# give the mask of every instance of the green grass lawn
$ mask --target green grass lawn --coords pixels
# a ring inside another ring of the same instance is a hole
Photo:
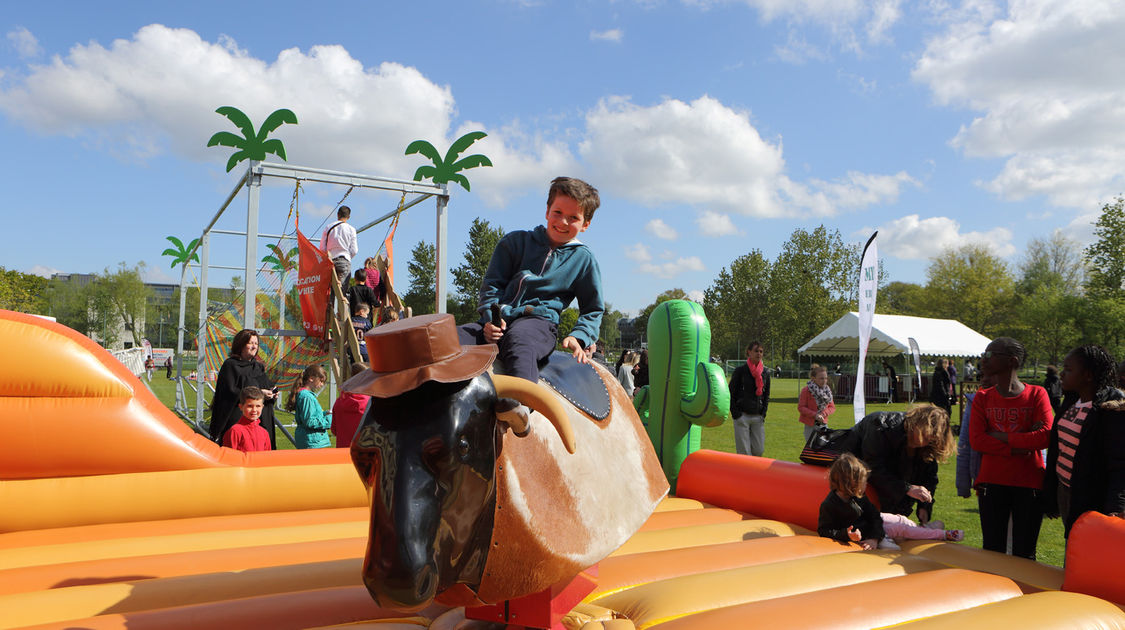
[[[776,378],[771,380],[771,400],[765,427],[765,457],[796,462],[804,443],[802,425],[798,420],[797,402],[800,389],[806,380]],[[976,499],[962,499],[956,495],[955,480],[955,462],[953,458],[939,466],[939,484],[936,492],[934,517],[943,520],[948,528],[964,529],[967,534],[963,544],[980,547],[981,541]],[[1043,524],[1038,545],[1038,559],[1042,562],[1058,566],[1062,565],[1064,550],[1062,526],[1060,519],[1046,519]],[[733,426],[729,422],[719,427],[702,429],[702,448],[734,453]],[[171,408],[174,403],[174,385],[159,372],[150,385],[160,400]],[[853,424],[853,404],[837,402],[837,411],[829,420],[830,427],[845,428]],[[886,404],[869,404],[866,412],[906,410],[906,403]],[[291,427],[294,421],[291,413],[278,409],[276,415],[278,421]],[[293,445],[279,433],[278,438],[278,449],[292,449]],[[327,388],[320,396],[322,406],[327,407]]]

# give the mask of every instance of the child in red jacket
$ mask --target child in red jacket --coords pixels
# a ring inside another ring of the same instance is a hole
[[[232,425],[223,436],[223,446],[246,452],[271,450],[269,436],[265,429],[260,426],[260,420],[264,405],[264,394],[261,389],[255,386],[250,386],[242,389],[240,394],[239,408],[242,414],[238,422]]]

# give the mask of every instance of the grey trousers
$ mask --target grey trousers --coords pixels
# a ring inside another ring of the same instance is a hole
[[[764,417],[760,415],[750,415],[744,413],[738,417],[733,419],[736,451],[739,454],[748,454],[761,457],[764,452]]]

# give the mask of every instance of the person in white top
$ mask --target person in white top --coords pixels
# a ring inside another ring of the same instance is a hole
[[[350,216],[350,208],[346,206],[340,206],[337,212],[338,221],[325,229],[320,242],[321,249],[334,264],[342,289],[346,287],[349,279],[351,270],[350,261],[358,252],[358,240],[355,228],[347,223]]]

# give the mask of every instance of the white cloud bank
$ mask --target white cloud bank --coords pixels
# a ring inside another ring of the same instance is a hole
[[[668,225],[661,219],[653,219],[644,226],[644,230],[655,237],[666,240],[674,240],[678,238],[678,234],[675,229]]]
[[[590,169],[600,174],[608,191],[647,205],[685,203],[710,209],[714,213],[734,213],[758,217],[780,217],[798,211],[820,216],[829,216],[843,210],[896,200],[903,185],[918,183],[905,172],[887,175],[850,172],[835,181],[812,180],[807,184],[796,182],[786,174],[780,139],[774,143],[764,140],[750,121],[750,113],[729,108],[710,96],[704,96],[689,103],[670,98],[650,107],[637,106],[624,96],[604,99],[586,115],[586,139],[579,145],[579,152]]]
[[[946,250],[969,244],[985,244],[996,256],[1005,257],[1013,255],[1017,250],[1012,243],[1013,233],[1005,228],[996,228],[984,232],[976,231],[962,232],[960,222],[947,217],[934,217],[923,219],[915,214],[899,218],[886,225],[879,227],[878,245],[880,253],[903,259],[930,259]],[[865,228],[856,234],[866,237],[872,232],[872,228]]]
[[[590,107],[579,129],[539,130],[515,120],[491,128],[469,120],[455,125],[455,100],[450,87],[436,84],[415,68],[389,62],[368,67],[337,45],[285,49],[272,61],[254,58],[228,37],[208,43],[193,31],[154,24],[142,28],[130,39],[117,39],[107,47],[95,42],[74,45],[66,55],[10,73],[0,94],[0,110],[13,120],[42,133],[81,137],[111,154],[141,160],[167,152],[217,164],[225,164],[226,150],[204,147],[213,132],[236,129],[213,110],[222,105],[237,105],[258,125],[271,110],[285,106],[298,114],[299,125],[286,125],[273,134],[283,140],[292,163],[407,178],[424,159],[402,156],[407,143],[422,137],[442,149],[462,133],[477,128],[490,134],[471,148],[490,157],[495,166],[472,171],[473,192],[492,205],[502,205],[515,195],[542,190],[544,182],[561,173],[597,173],[603,191],[646,205],[682,204],[703,212],[699,221],[702,234],[719,234],[732,227],[728,214],[758,217],[792,216],[796,212],[820,217],[895,200],[903,186],[918,184],[909,174],[848,173],[833,180],[794,181],[787,173],[780,140],[763,139],[746,113],[705,95],[689,103],[671,98],[645,107],[622,97],[608,97]]]
[[[1114,0],[1059,2],[1052,0],[1024,0],[1003,5],[989,1],[971,0],[950,13],[953,17],[943,33],[929,40],[912,73],[915,79],[929,86],[938,104],[969,109],[981,113],[953,137],[952,144],[968,156],[1007,159],[1001,172],[982,186],[1003,198],[1015,200],[1043,194],[1054,205],[1090,209],[1125,188],[1125,82],[1119,80],[1125,61],[1125,3]]]
[[[5,35],[9,43],[16,51],[18,56],[22,59],[26,59],[38,57],[42,54],[42,49],[39,44],[37,38],[26,28],[21,26],[14,29]]]

